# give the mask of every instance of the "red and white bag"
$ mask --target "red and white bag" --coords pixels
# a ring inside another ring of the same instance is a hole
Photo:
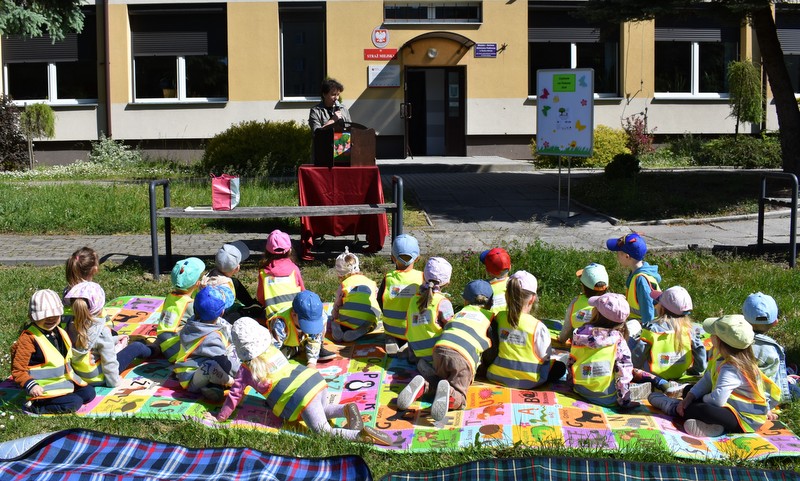
[[[238,205],[240,198],[240,180],[238,176],[234,176],[227,174],[223,174],[219,176],[215,176],[211,174],[212,179],[211,183],[212,187],[212,210],[231,210]]]

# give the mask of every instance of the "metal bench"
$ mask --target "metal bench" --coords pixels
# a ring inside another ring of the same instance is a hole
[[[326,216],[392,214],[391,234],[393,239],[403,233],[403,182],[400,176],[392,176],[394,202],[377,204],[334,205],[316,206],[286,206],[240,207],[227,211],[215,211],[208,208],[172,207],[170,201],[170,180],[166,179],[151,181],[149,186],[150,218],[153,274],[156,279],[160,276],[158,245],[158,218],[164,218],[164,232],[167,261],[171,266],[172,260],[171,229],[171,218],[243,219],[247,218],[322,217]],[[156,191],[157,186],[163,186],[163,208],[157,208]]]
[[[798,190],[798,179],[793,173],[776,172],[763,174],[761,180],[761,190],[759,200],[759,205],[757,235],[757,248],[762,253],[764,249],[764,239],[765,205],[775,205],[790,208],[790,229],[789,252],[789,264],[792,269],[796,266],[797,252],[797,244],[796,240],[797,230]],[[791,191],[791,197],[787,198],[773,198],[767,196],[767,179],[775,179],[788,181]]]

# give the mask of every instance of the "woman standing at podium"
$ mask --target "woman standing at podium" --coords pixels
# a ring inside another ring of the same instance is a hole
[[[318,129],[332,124],[341,120],[350,123],[351,119],[346,107],[339,102],[339,97],[344,88],[342,84],[333,78],[328,78],[321,83],[321,92],[322,102],[311,108],[308,120],[312,133]]]

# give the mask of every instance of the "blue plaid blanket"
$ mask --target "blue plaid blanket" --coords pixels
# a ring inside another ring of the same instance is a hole
[[[231,480],[250,481],[262,480],[313,481],[371,481],[371,474],[364,460],[358,456],[344,456],[314,459],[304,459],[272,455],[248,448],[216,448],[196,449],[133,438],[114,436],[89,430],[71,429],[50,434],[15,459],[0,460],[0,479],[6,481],[17,480],[38,481],[96,481],[112,479],[116,481],[174,480],[199,481]]]

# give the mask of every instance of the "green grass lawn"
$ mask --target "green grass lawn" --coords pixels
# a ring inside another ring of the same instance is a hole
[[[0,430],[0,442],[27,435],[72,427],[82,427],[121,435],[141,437],[195,447],[216,446],[246,446],[278,454],[316,457],[349,453],[363,455],[376,478],[390,471],[432,469],[489,457],[511,457],[543,455],[604,457],[653,462],[689,462],[673,458],[668,452],[645,447],[610,453],[594,449],[579,450],[556,446],[534,449],[521,446],[501,447],[484,445],[439,453],[402,454],[374,450],[367,446],[321,436],[302,437],[285,434],[275,435],[241,429],[210,429],[193,422],[172,422],[126,418],[98,419],[70,416],[35,418],[19,415],[18,406],[5,406],[2,410],[15,415],[15,419],[2,421],[7,427]],[[774,296],[781,310],[781,321],[772,335],[786,346],[790,364],[800,361],[800,341],[796,334],[800,325],[800,298],[797,294],[798,272],[764,260],[714,256],[710,254],[688,252],[679,254],[649,256],[649,262],[659,265],[666,286],[680,284],[687,288],[694,298],[696,321],[723,313],[738,313],[746,295],[759,290]],[[540,300],[536,313],[539,318],[562,318],[566,307],[579,288],[574,272],[589,262],[600,262],[608,267],[612,291],[622,291],[626,274],[615,262],[611,252],[590,252],[548,248],[534,244],[525,249],[511,249],[514,270],[524,269],[536,274],[540,284]],[[0,299],[0,352],[6,352],[26,320],[28,299],[36,289],[50,288],[60,292],[65,283],[63,267],[0,266],[0,281],[4,294]],[[169,289],[168,275],[153,282],[145,268],[134,264],[124,266],[106,263],[95,278],[105,289],[109,299],[123,295],[143,294],[164,295]],[[452,283],[443,290],[452,294],[455,307],[460,307],[460,292],[470,279],[486,277],[474,252],[457,255],[444,254],[454,267]],[[318,292],[324,300],[332,301],[338,283],[329,263],[315,261],[300,265],[307,288]],[[800,459],[769,459],[756,463],[741,460],[727,460],[724,464],[800,471]],[[382,257],[364,257],[361,270],[377,281],[390,266]],[[800,432],[800,403],[795,402],[786,407],[780,417],[796,432]],[[254,294],[256,284],[256,258],[247,262],[240,277]],[[0,375],[9,375],[9,357],[0,355]]]

